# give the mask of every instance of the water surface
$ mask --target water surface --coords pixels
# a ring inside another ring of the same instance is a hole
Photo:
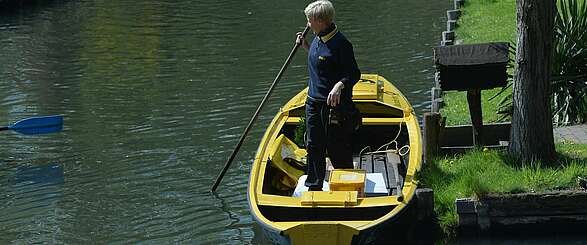
[[[60,114],[65,116],[64,132],[39,136],[25,136],[2,131],[0,145],[0,243],[30,243],[34,242],[83,244],[93,241],[113,243],[131,243],[146,241],[157,243],[187,241],[200,244],[230,244],[257,243],[259,238],[253,226],[246,199],[246,189],[249,170],[260,137],[277,109],[306,85],[305,51],[298,53],[273,94],[219,188],[217,195],[210,195],[209,189],[293,45],[295,33],[303,29],[306,21],[302,11],[307,1],[218,1],[156,0],[130,1],[53,0],[35,1],[19,8],[4,8],[0,13],[0,124],[5,125],[30,116]],[[338,26],[353,43],[358,64],[363,72],[379,73],[395,83],[405,94],[420,114],[428,108],[429,89],[433,80],[432,49],[439,41],[440,33],[445,26],[445,10],[453,4],[449,1],[414,0],[410,1],[336,1]]]

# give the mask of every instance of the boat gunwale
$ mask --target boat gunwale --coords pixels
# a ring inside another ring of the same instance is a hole
[[[400,91],[393,84],[377,74],[378,80],[382,80],[385,85],[389,86],[391,90],[396,90],[393,94],[400,97],[406,107],[405,109],[400,108],[378,100],[358,100],[362,103],[378,103],[396,109],[403,111],[404,117],[394,117],[400,119],[399,125],[407,125],[410,145],[410,163],[415,162],[409,165],[402,189],[404,199],[400,203],[396,196],[377,197],[381,202],[377,204],[373,203],[370,205],[356,205],[349,208],[361,208],[396,205],[388,214],[379,218],[360,225],[361,229],[367,229],[393,217],[402,211],[413,198],[415,191],[417,182],[413,178],[416,170],[417,172],[421,167],[421,145],[419,145],[421,138],[418,121],[410,104]],[[251,169],[247,196],[252,213],[255,219],[274,230],[280,231],[277,227],[283,227],[284,222],[274,222],[264,217],[259,208],[267,204],[263,199],[268,198],[274,198],[286,200],[296,200],[298,205],[284,205],[284,203],[276,203],[276,206],[302,208],[320,208],[320,206],[304,206],[300,204],[300,198],[293,197],[264,194],[262,190],[267,162],[267,151],[278,135],[280,131],[287,122],[289,117],[288,112],[299,107],[290,107],[286,110],[281,109],[273,119],[263,137],[258,149]],[[286,105],[299,99],[297,97],[304,93],[308,89],[304,89],[291,99]],[[369,203],[376,197],[361,198],[362,202]],[[295,224],[310,222],[313,221],[296,221]],[[336,221],[336,223],[346,222],[348,221]],[[280,224],[279,226],[270,226]]]

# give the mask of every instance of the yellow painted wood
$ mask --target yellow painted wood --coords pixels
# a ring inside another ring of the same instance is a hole
[[[266,194],[262,194],[258,196],[258,205],[269,206],[297,207],[302,207],[306,208],[306,206],[300,206],[301,201],[301,197],[293,197],[273,195]],[[375,197],[363,198],[359,197],[357,200],[357,204],[353,207],[357,208],[382,206],[399,205],[403,202],[398,201],[396,196],[382,196],[380,197]]]
[[[310,245],[314,244],[325,245],[330,245],[351,244],[353,236],[359,234],[358,230],[352,227],[343,224],[319,223],[308,223],[304,224],[300,224],[284,231],[284,234],[290,238],[291,244],[300,245]]]
[[[278,231],[291,238],[292,244],[349,244],[353,236],[358,234],[363,230],[376,226],[400,213],[415,195],[415,191],[418,183],[414,176],[421,167],[422,153],[420,128],[413,109],[407,100],[397,88],[384,78],[376,74],[363,74],[359,83],[354,87],[353,100],[361,107],[372,111],[373,115],[381,113],[382,117],[363,117],[363,125],[406,125],[409,137],[409,160],[407,172],[402,191],[403,200],[399,202],[397,196],[372,197],[366,198],[357,197],[355,205],[347,205],[343,208],[351,209],[368,207],[395,206],[389,213],[377,219],[365,221],[297,221],[277,222],[271,221],[268,217],[264,217],[259,208],[260,205],[302,208],[310,209],[328,207],[325,203],[315,202],[311,205],[302,205],[302,198],[296,197],[273,195],[263,193],[263,187],[267,166],[267,160],[271,155],[271,147],[276,144],[281,128],[287,124],[291,125],[300,123],[298,115],[302,114],[307,94],[307,88],[296,95],[281,108],[268,127],[260,143],[251,168],[248,190],[248,198],[251,211],[257,221],[262,223],[262,225]],[[315,238],[317,236],[332,238],[323,240]]]
[[[364,192],[366,176],[366,171],[362,169],[335,169],[330,173],[329,184],[330,190],[335,191],[357,191],[359,194],[359,196],[364,196]]]
[[[351,205],[356,205],[358,202],[358,192],[356,191],[308,191],[302,193],[301,202],[300,200],[301,205],[321,206],[341,206],[343,207]]]
[[[295,183],[304,173],[303,171],[293,167],[286,163],[284,159],[287,152],[291,152],[291,153],[295,159],[295,152],[299,149],[296,144],[283,135],[279,135],[269,149],[270,151],[270,158],[273,166],[283,171],[294,183],[293,187],[295,187]]]
[[[402,124],[406,121],[405,120],[404,118],[376,118],[369,117],[365,118],[362,118],[362,124],[365,125],[397,125]],[[298,125],[300,121],[300,117],[287,117],[286,122],[286,124],[291,124]]]
[[[363,80],[362,82],[358,82],[353,88],[353,99],[360,100],[378,100],[381,96],[380,97],[380,92],[382,92],[381,88],[381,84],[376,81]]]

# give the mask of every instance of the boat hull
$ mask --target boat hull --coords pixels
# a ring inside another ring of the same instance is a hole
[[[276,244],[375,244],[384,243],[391,233],[394,241],[403,240],[403,236],[413,227],[412,211],[417,183],[415,176],[421,165],[421,137],[418,121],[411,106],[405,97],[389,82],[384,78],[375,74],[363,74],[360,82],[353,88],[353,99],[363,116],[363,126],[360,132],[365,134],[360,141],[364,145],[379,140],[376,145],[387,142],[395,136],[394,142],[401,135],[407,150],[403,154],[399,151],[396,143],[396,153],[405,161],[401,184],[396,191],[384,196],[370,197],[359,197],[353,203],[337,202],[321,202],[315,199],[308,203],[299,197],[293,197],[275,186],[294,188],[304,170],[297,170],[282,160],[284,139],[294,124],[298,125],[303,113],[307,89],[294,96],[276,115],[262,138],[251,170],[247,197],[253,218],[261,228],[265,242]],[[370,129],[375,129],[383,135],[367,135]],[[292,142],[291,147],[297,148]]]
[[[417,223],[412,219],[416,214],[417,211],[415,205],[408,205],[402,212],[387,220],[379,224],[368,229],[360,230],[357,234],[352,236],[350,240],[342,242],[338,242],[335,244],[350,244],[354,245],[373,244],[390,244],[390,240],[396,243],[405,243],[409,244],[419,240],[423,240],[423,238],[417,236],[419,227]],[[285,235],[283,231],[275,229],[269,226],[265,225],[263,221],[253,216],[256,224],[261,228],[256,231],[262,233],[255,235],[262,237],[262,244],[276,244],[283,245],[298,244],[297,242],[293,243],[288,235]],[[303,237],[311,237],[313,234],[303,234]],[[303,244],[322,244],[310,242],[309,243],[303,242]],[[330,236],[335,236],[336,234],[331,233]]]

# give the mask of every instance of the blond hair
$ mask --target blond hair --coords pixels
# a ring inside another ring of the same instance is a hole
[[[326,0],[319,0],[309,4],[305,9],[304,12],[307,18],[321,21],[326,22],[328,23],[333,21],[334,19],[335,11],[333,5],[330,1]]]

